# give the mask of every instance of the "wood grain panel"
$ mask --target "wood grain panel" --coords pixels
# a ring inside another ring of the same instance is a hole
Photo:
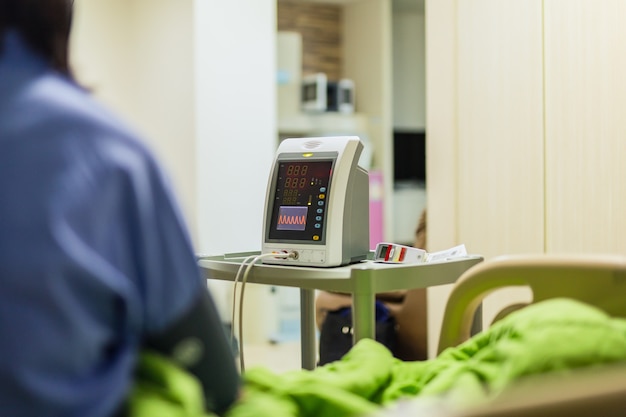
[[[626,30],[623,23],[626,18],[626,3],[622,0],[547,0],[545,4],[546,28],[546,94],[547,170],[546,174],[547,194],[546,208],[547,218],[547,251],[552,252],[626,252],[626,94]]]
[[[489,257],[502,254],[543,251],[544,165],[542,45],[542,0],[507,2],[499,0],[458,0],[458,195],[459,241],[466,244],[470,251]]]
[[[320,72],[325,72],[329,80],[339,80],[342,76],[342,25],[343,11],[342,6],[330,4],[311,3],[292,0],[278,0],[277,7],[277,30],[282,31],[294,31],[302,34],[303,60],[302,74],[305,75]]]

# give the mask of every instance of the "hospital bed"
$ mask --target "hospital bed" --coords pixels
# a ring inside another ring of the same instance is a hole
[[[469,338],[474,313],[485,297],[498,289],[515,286],[529,287],[533,295],[533,303],[557,297],[565,297],[581,301],[598,307],[615,317],[626,317],[626,257],[617,255],[542,255],[523,255],[501,256],[475,266],[462,274],[455,284],[447,303],[441,330],[438,351],[440,352]],[[526,304],[513,304],[503,310],[496,316],[496,320],[524,306]]]
[[[313,416],[378,417],[421,416],[428,417],[607,416],[623,416],[626,411],[626,265],[625,256],[583,255],[519,255],[495,258],[471,267],[455,283],[445,310],[437,358],[425,361],[403,362],[393,357],[385,347],[369,339],[362,339],[342,359],[311,371],[297,370],[277,374],[265,368],[247,369],[245,376],[245,395],[226,417],[306,417]],[[528,286],[534,295],[528,304],[506,309],[490,327],[471,337],[470,332],[473,315],[485,297],[497,289],[512,286]]]
[[[597,307],[614,317],[626,317],[626,256],[586,255],[519,255],[495,258],[477,265],[462,275],[453,288],[445,310],[438,348],[439,353],[451,346],[456,346],[470,337],[470,329],[474,312],[487,295],[499,289],[514,286],[528,286],[533,293],[532,304],[553,298],[562,297],[578,300]],[[450,417],[469,417],[566,416],[570,417],[595,416],[626,416],[626,364],[615,364],[576,370],[573,374],[561,375],[542,375],[526,378],[503,392],[492,401],[476,408],[450,413]],[[524,304],[515,304],[506,308],[497,316],[496,320],[524,307]]]
[[[448,349],[456,347],[470,340],[474,314],[488,295],[500,289],[521,286],[528,287],[532,292],[532,300],[527,303],[517,303],[504,308],[495,318],[496,322],[530,305],[552,299],[566,298],[580,301],[598,308],[614,317],[626,317],[626,257],[609,255],[542,255],[521,255],[497,257],[477,265],[466,271],[455,284],[448,300],[444,314],[438,349],[439,356]],[[582,367],[566,373],[551,373],[528,376],[520,379],[487,402],[460,408],[446,402],[447,398],[415,398],[375,414],[376,417],[394,417],[414,415],[429,417],[546,417],[621,416],[626,415],[626,362],[622,361],[616,363]]]

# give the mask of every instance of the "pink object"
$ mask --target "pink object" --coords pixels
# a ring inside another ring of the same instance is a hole
[[[374,170],[369,172],[369,233],[370,249],[374,250],[377,244],[383,241],[383,174],[379,171]]]

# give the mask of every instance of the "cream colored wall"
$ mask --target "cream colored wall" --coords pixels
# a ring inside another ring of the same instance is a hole
[[[123,114],[129,114],[135,108],[133,95],[130,94],[132,82],[128,69],[128,63],[132,56],[129,42],[131,27],[131,17],[128,11],[128,2],[124,0],[75,0],[74,15],[70,46],[70,59],[72,68],[78,81],[93,92],[96,97]]]
[[[626,149],[622,144],[626,121],[621,115],[626,99],[626,83],[621,76],[625,64],[619,46],[624,44],[626,32],[618,23],[624,11],[624,2],[583,0],[573,1],[544,0],[508,2],[493,0],[432,0],[426,4],[427,34],[427,84],[429,249],[434,250],[458,243],[466,243],[470,252],[482,254],[488,259],[501,254],[528,252],[625,252],[626,224],[622,214],[626,200],[626,188],[618,186],[624,175],[623,163]],[[450,287],[429,290],[429,350],[435,352],[442,313]],[[529,292],[518,290],[490,297],[484,305],[486,323],[506,300],[528,299]]]
[[[94,95],[111,107],[138,131],[160,159],[172,180],[176,193],[193,236],[197,239],[195,184],[196,186],[193,90],[194,79],[192,49],[193,43],[191,19],[192,1],[156,0],[76,0],[75,5],[75,15],[71,47],[71,58],[78,80],[93,91]]]
[[[133,73],[133,82],[132,89],[135,100],[134,120],[140,129],[145,133],[173,179],[177,194],[185,214],[194,238],[198,241],[196,184],[198,179],[195,161],[196,149],[195,123],[196,111],[194,107],[195,83],[193,63],[194,27],[191,23],[193,16],[193,3],[189,0],[133,0],[128,2],[132,18],[132,61],[126,68]]]

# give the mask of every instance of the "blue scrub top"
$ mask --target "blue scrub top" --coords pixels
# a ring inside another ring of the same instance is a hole
[[[203,286],[189,239],[170,190],[155,160],[133,133],[69,79],[55,72],[13,32],[8,32],[0,52],[0,416],[15,417],[75,416],[80,417],[110,416],[126,396],[131,382],[137,350],[143,336],[160,330],[180,317],[193,302]]]

